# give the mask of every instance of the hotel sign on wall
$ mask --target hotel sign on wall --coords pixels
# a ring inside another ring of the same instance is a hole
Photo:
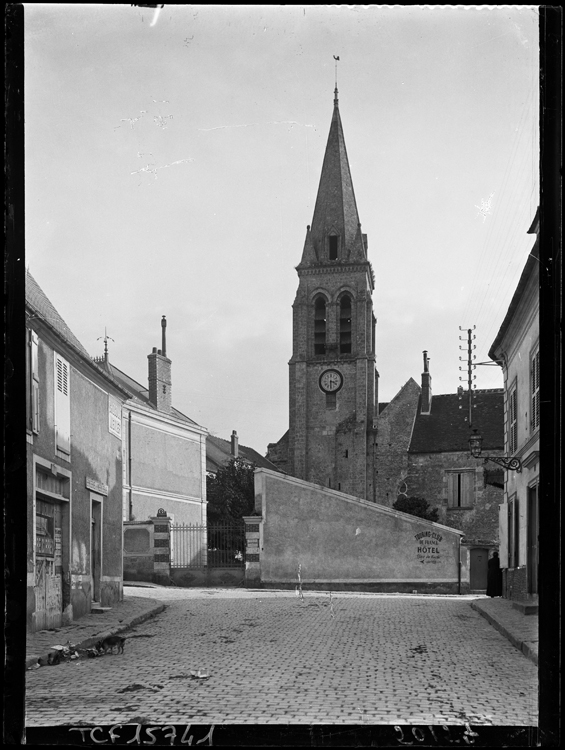
[[[442,536],[436,532],[428,531],[424,531],[414,535],[417,543],[416,550],[417,560],[423,564],[437,564],[441,558],[441,553],[440,544],[442,540]]]
[[[122,424],[122,414],[121,403],[116,399],[110,396],[108,402],[109,408],[109,432],[120,438],[122,434],[121,430]]]

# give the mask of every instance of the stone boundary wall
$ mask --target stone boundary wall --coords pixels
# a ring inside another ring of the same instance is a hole
[[[461,531],[411,516],[343,493],[264,469],[255,469],[255,516],[246,516],[246,546],[245,565],[246,586],[290,588],[298,585],[298,575],[305,588],[431,593],[466,593],[469,589],[469,569],[466,550],[461,548]]]

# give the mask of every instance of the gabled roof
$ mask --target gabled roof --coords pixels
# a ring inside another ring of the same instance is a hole
[[[30,314],[28,320],[39,319],[45,324],[66,344],[72,349],[95,371],[121,391],[123,391],[125,396],[129,396],[130,392],[126,385],[117,381],[109,371],[95,363],[85,348],[72,332],[31,274],[27,270],[26,277],[26,305]]]
[[[536,239],[533,247],[530,253],[511,301],[508,310],[495,339],[489,350],[488,356],[497,363],[497,350],[505,335],[520,304],[530,278],[539,265],[539,206],[530,228],[527,233],[531,234],[536,233]]]
[[[469,451],[468,440],[472,432],[465,418],[467,410],[466,393],[461,400],[458,394],[432,396],[431,413],[424,415],[420,413],[421,401],[420,397],[410,445],[408,453],[429,453]],[[490,390],[477,390],[472,413],[472,428],[476,428],[483,438],[483,451],[504,449],[504,389],[492,389]]]
[[[365,237],[361,234],[358,213],[340,116],[336,88],[335,93],[333,114],[322,169],[311,228],[307,233],[301,265],[308,265],[321,261],[326,237],[330,235],[340,235],[343,249],[340,253],[340,260],[366,261]]]
[[[225,440],[208,434],[206,441],[206,471],[214,473],[226,466],[233,457],[231,450],[231,441]],[[278,472],[277,467],[253,449],[239,444],[238,449],[239,458],[243,459],[255,464],[256,466]]]
[[[70,346],[87,359],[91,360],[90,356],[86,350],[67,325],[35,280],[28,271],[26,274],[26,303],[34,315],[46,322],[53,331]]]
[[[108,362],[107,366],[113,378],[120,383],[132,394],[131,400],[155,411],[155,412],[162,413],[157,410],[154,404],[149,401],[149,392],[148,388],[138,383],[129,376]],[[171,412],[166,414],[179,420],[195,426],[199,426],[198,424],[173,407],[171,407]]]

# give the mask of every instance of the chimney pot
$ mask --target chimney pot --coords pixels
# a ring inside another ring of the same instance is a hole
[[[424,361],[424,371],[422,374],[421,414],[430,414],[431,412],[432,395],[431,384],[431,375],[429,371],[429,359],[427,356],[427,351],[423,351]]]
[[[232,432],[231,439],[231,453],[236,459],[238,456],[238,438],[237,433],[234,429]]]

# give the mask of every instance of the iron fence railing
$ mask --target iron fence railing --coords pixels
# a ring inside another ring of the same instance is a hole
[[[231,523],[200,525],[172,524],[170,528],[171,538],[171,567],[176,568],[209,567],[239,567],[244,565],[245,533],[245,527],[243,522],[239,524]]]

